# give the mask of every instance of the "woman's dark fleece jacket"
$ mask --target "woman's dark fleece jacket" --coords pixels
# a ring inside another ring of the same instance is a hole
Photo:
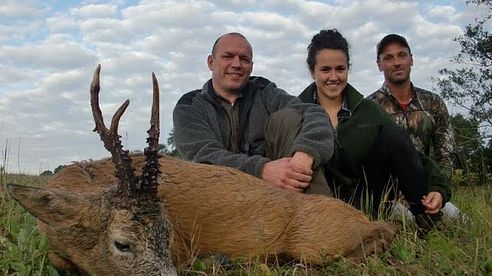
[[[334,155],[326,169],[327,178],[331,184],[341,188],[346,191],[353,191],[357,185],[363,184],[364,178],[364,169],[370,156],[371,150],[382,128],[386,126],[395,125],[392,120],[378,105],[371,101],[366,99],[355,89],[348,83],[343,93],[346,103],[350,112],[345,116],[339,119],[338,125],[335,131],[335,148]],[[428,191],[439,191],[443,197],[443,204],[448,201],[451,195],[451,190],[446,179],[442,176],[436,163],[425,156],[421,156],[428,184]],[[314,82],[299,95],[300,100],[307,103],[317,103],[315,99],[316,87]]]

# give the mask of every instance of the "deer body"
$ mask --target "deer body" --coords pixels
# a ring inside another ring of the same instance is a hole
[[[360,258],[366,253],[373,253],[383,250],[388,245],[394,234],[392,226],[379,222],[372,222],[361,212],[339,200],[323,196],[302,194],[275,187],[255,177],[231,168],[193,163],[163,156],[160,160],[161,169],[166,172],[165,177],[160,178],[159,195],[173,228],[172,252],[176,263],[189,263],[197,254],[210,253],[222,254],[232,257],[267,257],[273,254],[287,255],[292,258],[310,263],[321,264],[329,257],[342,256]],[[74,164],[62,170],[50,180],[47,189],[63,192],[71,192],[96,194],[106,191],[115,181],[111,160],[107,159],[88,163]],[[55,233],[48,225],[40,224],[41,229],[48,233],[53,249],[65,251],[67,246],[61,240],[75,238]],[[132,160],[136,167],[141,167],[143,156],[133,156]],[[82,214],[86,212],[87,206],[80,208]]]
[[[128,100],[115,112],[109,129],[105,126],[99,106],[99,81],[100,65],[95,71],[91,87],[91,106],[96,128],[106,149],[111,152],[111,159],[76,163],[65,168],[52,178],[45,189],[7,184],[9,194],[38,219],[39,229],[47,234],[51,247],[50,260],[58,267],[75,267],[83,272],[99,275],[177,275],[174,264],[188,263],[199,254],[222,254],[232,257],[267,257],[277,254],[284,255],[309,263],[320,264],[328,257],[342,256],[361,258],[367,253],[375,253],[384,249],[394,236],[393,227],[387,223],[372,222],[361,212],[339,200],[322,196],[302,194],[272,186],[260,179],[231,168],[193,163],[167,157],[158,158],[159,118],[159,94],[157,80],[153,74],[153,100],[148,142],[143,155],[131,156],[123,148],[117,131],[120,118],[128,105]]]

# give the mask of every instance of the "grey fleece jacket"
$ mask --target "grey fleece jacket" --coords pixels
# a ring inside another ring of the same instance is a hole
[[[303,119],[302,125],[291,152],[301,151],[309,154],[314,157],[314,168],[331,160],[333,152],[333,130],[328,121],[328,117],[320,105],[303,103],[297,98],[276,87],[275,83],[261,77],[251,77],[247,84],[243,89],[243,96],[237,99],[235,104],[239,104],[240,142],[239,149],[241,153],[235,154],[226,149],[229,138],[229,126],[227,114],[219,102],[218,97],[212,87],[210,80],[205,83],[202,89],[189,92],[182,96],[175,107],[173,114],[175,144],[178,151],[184,159],[196,162],[233,167],[250,174],[260,177],[265,163],[271,160],[264,156],[264,130],[266,122],[271,114],[283,108],[290,107],[300,111]]]

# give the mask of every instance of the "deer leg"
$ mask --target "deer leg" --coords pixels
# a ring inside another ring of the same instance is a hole
[[[358,261],[365,259],[368,255],[375,255],[385,251],[390,245],[391,241],[394,237],[396,233],[396,228],[387,226],[377,225],[362,241],[359,245],[349,252],[346,256],[351,259]]]

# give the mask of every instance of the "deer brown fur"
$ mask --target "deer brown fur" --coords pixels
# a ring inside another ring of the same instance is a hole
[[[108,159],[72,164],[55,175],[49,182],[45,190],[9,185],[9,193],[39,219],[39,228],[49,236],[52,253],[49,258],[59,267],[74,266],[86,272],[98,274],[117,274],[114,269],[121,260],[142,262],[122,272],[133,274],[160,275],[175,274],[174,266],[167,264],[152,269],[148,263],[165,261],[170,250],[175,264],[186,264],[199,254],[221,254],[231,257],[245,257],[250,258],[283,255],[308,263],[321,264],[329,258],[340,256],[359,259],[368,254],[376,253],[385,249],[394,236],[394,226],[383,222],[372,222],[363,213],[340,200],[318,195],[308,195],[278,188],[260,179],[232,168],[187,162],[169,157],[159,158],[160,169],[163,173],[156,179],[158,187],[157,196],[161,206],[158,212],[150,212],[148,218],[137,208],[110,210],[112,199],[118,189],[119,178],[114,175],[114,160]],[[147,156],[137,155],[128,157],[136,175],[141,174]],[[135,256],[126,256],[117,250],[128,249]],[[151,250],[164,251],[160,256]],[[154,245],[147,250],[144,245],[150,244]]]

